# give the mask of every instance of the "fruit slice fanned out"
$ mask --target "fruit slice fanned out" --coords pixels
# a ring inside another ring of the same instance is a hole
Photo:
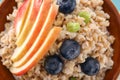
[[[58,5],[54,4],[53,4],[50,9],[49,13],[45,22],[40,32],[39,33],[38,37],[37,38],[32,46],[28,51],[29,52],[25,52],[27,53],[18,61],[14,63],[13,62],[13,67],[19,67],[25,64],[28,60],[32,58],[32,57],[41,46],[44,41],[46,38],[46,37],[48,34],[50,30],[55,19],[58,12]]]
[[[22,29],[26,18],[28,13],[31,2],[31,0],[25,0],[21,6],[18,10],[16,17],[15,16],[14,26],[16,34],[17,38],[21,32]]]
[[[39,33],[40,32],[43,25],[49,12],[51,4],[52,4],[52,0],[43,0],[42,4],[41,5],[40,9],[38,13],[38,15],[34,24],[29,34],[26,39],[22,45],[22,46],[16,48],[15,52],[14,53],[11,58],[12,61],[14,62],[20,60],[31,47],[34,42],[36,39]]]
[[[52,27],[54,28],[50,31],[42,45],[34,55],[33,57],[32,55],[32,57],[27,63],[22,66],[17,68],[13,67],[10,68],[10,71],[14,74],[19,76],[24,74],[25,73],[38,63],[40,59],[42,59],[47,52],[55,41],[59,35],[61,30],[61,28],[59,27]]]
[[[18,38],[17,36],[17,43],[16,41],[17,47],[20,47],[26,38],[30,31],[35,21],[39,11],[41,3],[42,3],[42,0],[31,0],[31,3],[29,11],[27,16],[29,17],[27,17],[22,29],[20,34]]]

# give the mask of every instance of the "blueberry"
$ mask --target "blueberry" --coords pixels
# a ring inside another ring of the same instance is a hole
[[[48,56],[45,61],[44,64],[45,70],[49,73],[53,75],[55,75],[61,72],[63,68],[63,62],[59,56],[57,55],[51,55],[53,56]]]
[[[67,14],[73,12],[73,11],[75,8],[76,4],[76,0],[58,0],[57,2],[59,6],[59,11],[62,13]]]
[[[93,57],[88,57],[84,63],[80,64],[82,72],[90,76],[96,75],[99,71],[100,69],[100,65],[97,59],[91,58]]]
[[[60,48],[60,54],[66,59],[70,60],[74,59],[79,56],[80,52],[80,47],[79,43],[74,40],[66,39],[68,40],[64,40]]]

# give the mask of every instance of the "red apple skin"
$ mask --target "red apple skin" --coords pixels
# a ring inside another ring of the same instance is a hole
[[[22,45],[22,46],[16,48],[15,52],[14,53],[11,58],[12,61],[14,62],[20,60],[31,47],[36,39],[38,35],[41,30],[41,29],[43,26],[49,12],[51,4],[52,4],[52,0],[43,0],[42,4],[41,5],[40,11],[38,13],[37,19],[36,20],[31,30],[31,31]]]
[[[10,68],[10,71],[14,74],[18,76],[20,76],[24,74],[28,71],[38,63],[40,59],[42,59],[48,51],[59,35],[62,29],[61,27],[53,27],[53,28],[49,33],[46,39],[43,44],[35,54],[27,63],[22,66],[17,68],[13,67]]]
[[[35,21],[39,11],[42,1],[43,0],[30,0],[32,1],[31,4],[28,15],[27,14],[26,22],[25,22],[22,30],[19,36],[18,38],[17,36],[17,43],[16,41],[17,47],[20,47],[22,45],[26,38],[28,36],[31,29]]]
[[[24,0],[23,4],[21,6],[18,10],[17,14],[14,21],[14,25],[13,23],[15,29],[16,35],[16,36],[20,36],[19,35],[22,29],[26,18],[28,13],[30,4],[31,4],[31,0]]]
[[[41,30],[36,40],[32,46],[28,51],[29,52],[26,52],[25,56],[23,56],[20,60],[15,62],[13,65],[13,67],[19,67],[25,64],[28,60],[32,58],[32,57],[41,46],[44,41],[46,38],[50,30],[55,19],[58,12],[58,6],[55,4],[53,4],[50,9],[50,11],[47,17],[46,21]]]

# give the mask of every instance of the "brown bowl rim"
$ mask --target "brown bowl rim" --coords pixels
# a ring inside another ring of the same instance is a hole
[[[110,8],[109,12],[110,11],[112,11],[116,18],[116,20],[119,25],[118,26],[119,30],[118,31],[120,30],[120,15],[117,9],[111,0],[104,0],[105,4],[109,6]],[[117,79],[119,74],[120,74],[120,63],[118,63],[117,65],[118,69],[117,67],[115,74],[114,72],[114,75],[109,74],[111,75],[106,75],[105,78],[105,80],[107,80],[106,76],[107,77],[112,76],[112,79],[109,80],[116,80]],[[104,11],[108,13],[108,11],[104,10]],[[106,72],[108,73],[112,70],[108,71]],[[120,41],[120,36],[118,37],[119,39]],[[114,61],[114,57],[113,55],[113,59]],[[118,45],[119,46],[120,48],[120,45]],[[119,58],[118,60],[120,60]],[[104,6],[104,5],[103,4],[103,6]],[[110,31],[110,33],[111,33],[111,32]],[[114,35],[113,34],[113,36],[114,36]],[[114,49],[114,48],[113,47],[113,49]],[[120,53],[119,52],[119,54],[120,54]],[[113,66],[114,68],[114,65]],[[112,67],[112,69],[113,69],[113,68]]]
[[[120,15],[118,11],[114,5],[111,0],[104,0],[104,2],[107,6],[108,4],[111,9],[112,12],[113,10],[114,14],[115,16],[116,14],[117,18],[119,25],[120,28]],[[118,67],[116,71],[118,72],[114,73],[114,75],[112,79],[110,80],[116,80],[120,72],[120,64],[118,64]],[[2,2],[2,3],[7,1],[8,0]],[[109,73],[109,72],[110,71],[106,72]],[[105,9],[104,11],[106,12]],[[1,3],[0,5],[1,7]],[[106,75],[105,77],[107,77]],[[119,17],[118,18],[118,16],[119,16]],[[106,79],[105,78],[105,80],[106,80]]]

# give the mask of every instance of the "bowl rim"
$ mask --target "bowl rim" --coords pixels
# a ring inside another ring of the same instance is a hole
[[[116,20],[119,25],[118,26],[120,31],[120,13],[119,12],[113,3],[112,0],[104,0],[104,1],[106,4],[107,6],[108,4],[111,10],[109,10],[115,12],[113,13],[115,16],[117,20]],[[120,64],[118,64],[118,69],[117,67],[116,74],[115,72],[112,80],[116,80],[117,79],[119,74],[120,74]],[[106,12],[105,9],[104,11]],[[120,35],[119,38],[120,40]],[[107,11],[107,13],[108,13],[108,12]],[[120,45],[119,44],[119,46],[120,46]],[[119,52],[119,54],[120,54],[120,53]],[[113,66],[114,68],[114,65]],[[113,69],[113,68],[112,67],[112,69]]]
[[[115,6],[111,0],[104,0],[104,1],[107,5],[111,5],[109,6],[114,13],[115,15],[119,15],[120,16],[119,12],[118,11]],[[120,65],[119,63],[119,68],[117,70],[119,71],[115,73],[112,80],[116,80],[118,76],[120,73]],[[120,26],[120,17],[117,17],[117,19],[119,23]],[[1,6],[1,5],[0,4],[0,6]]]

